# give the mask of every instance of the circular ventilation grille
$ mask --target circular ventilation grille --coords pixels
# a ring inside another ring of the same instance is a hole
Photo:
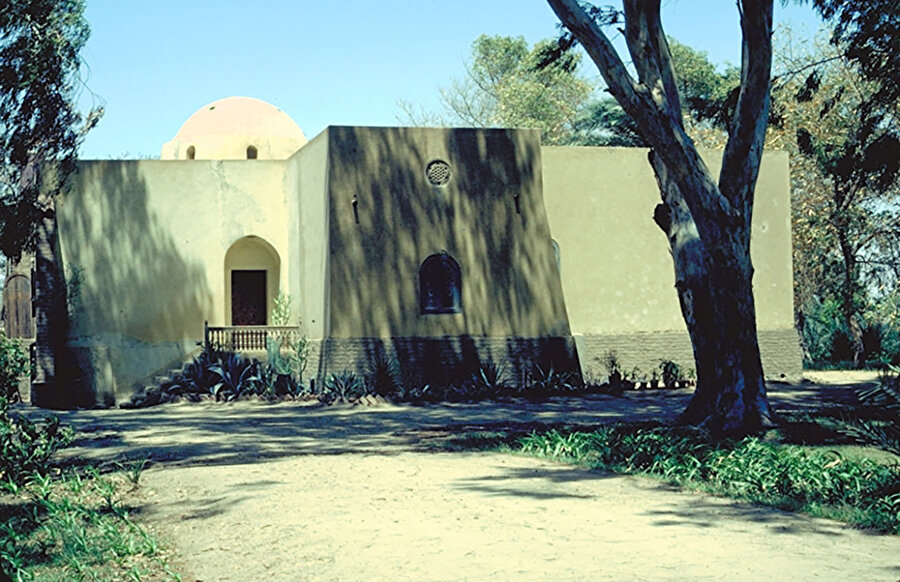
[[[449,182],[450,176],[450,166],[445,161],[437,160],[429,163],[426,168],[426,175],[428,180],[432,185],[441,186],[445,185]]]

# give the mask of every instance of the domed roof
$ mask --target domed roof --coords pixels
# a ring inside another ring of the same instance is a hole
[[[305,140],[305,136],[297,124],[284,112],[272,105],[259,99],[248,97],[227,97],[213,102],[198,109],[182,126],[176,135],[176,139],[187,140],[206,135],[257,135],[263,137],[282,137]]]
[[[285,113],[273,105],[259,99],[248,97],[228,97],[205,105],[192,114],[181,127],[173,139],[163,147],[163,159],[182,159],[189,146],[196,145],[197,159],[224,159],[241,158],[246,147],[251,145],[260,149],[260,158],[267,157],[271,159],[287,158],[308,141],[299,126]],[[225,142],[237,148],[232,154],[226,146]],[[271,150],[271,156],[263,156],[263,150]],[[212,148],[207,145],[211,140],[215,142]]]

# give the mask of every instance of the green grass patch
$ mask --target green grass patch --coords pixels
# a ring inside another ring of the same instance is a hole
[[[159,546],[152,536],[132,519],[133,509],[126,504],[126,500],[136,487],[143,464],[131,464],[114,473],[102,474],[92,466],[85,471],[35,473],[20,486],[10,479],[2,483],[3,493],[0,497],[0,567],[14,580],[67,581],[122,581],[179,580],[178,576],[169,570]]]
[[[900,464],[878,462],[859,453],[847,456],[837,450],[772,442],[756,437],[749,437],[736,441],[713,441],[707,434],[693,429],[640,425],[617,424],[598,428],[590,432],[558,429],[532,433],[519,439],[512,450],[616,473],[649,475],[673,484],[788,510],[840,520],[857,526],[895,534],[900,533]]]

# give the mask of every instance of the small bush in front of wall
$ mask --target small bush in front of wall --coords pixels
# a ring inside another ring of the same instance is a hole
[[[545,367],[536,364],[528,377],[524,387],[524,396],[538,398],[545,398],[554,395],[561,395],[574,392],[581,388],[577,375],[573,373],[557,371],[552,365]]]
[[[247,358],[235,353],[231,352],[209,367],[209,371],[214,375],[214,382],[209,389],[210,394],[217,400],[231,401],[243,396],[260,394],[261,382],[259,374],[260,363],[256,360]]]
[[[3,330],[0,330],[0,398],[5,398],[11,402],[15,402],[19,399],[18,386],[19,378],[29,371],[29,361],[28,356],[20,341],[6,336]]]
[[[482,398],[489,398],[501,395],[508,391],[510,388],[504,367],[489,359],[485,362],[481,363],[478,370],[473,372],[468,382],[470,389],[475,393],[481,395]]]
[[[318,396],[319,400],[325,404],[340,403],[355,403],[370,393],[364,379],[359,377],[352,373],[348,372],[340,372],[342,373],[333,374],[326,379]]]
[[[376,395],[387,398],[394,398],[404,393],[398,362],[382,354],[377,354],[370,364],[366,379],[370,390]]]
[[[211,347],[204,350],[169,380],[146,392],[135,395],[130,401],[123,404],[123,408],[138,408],[182,400],[199,401],[205,398],[212,398],[218,401],[230,401],[245,397],[265,395],[267,387],[261,364],[258,360],[247,358],[231,351]]]

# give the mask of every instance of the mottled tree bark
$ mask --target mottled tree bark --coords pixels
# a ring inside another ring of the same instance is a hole
[[[657,178],[662,200],[653,217],[669,240],[682,312],[693,346],[697,377],[696,391],[679,422],[707,427],[718,435],[740,436],[772,424],[773,414],[767,399],[758,344],[752,283],[753,269],[750,254],[750,231],[754,190],[760,163],[768,113],[771,60],[772,0],[743,0],[739,2],[743,40],[741,87],[717,184],[684,129],[676,79],[660,17],[660,0],[624,0],[625,36],[637,79],[632,76],[599,26],[575,0],[547,0],[567,28],[578,39],[598,67],[614,97],[636,123],[643,138],[651,146],[650,161]]]

